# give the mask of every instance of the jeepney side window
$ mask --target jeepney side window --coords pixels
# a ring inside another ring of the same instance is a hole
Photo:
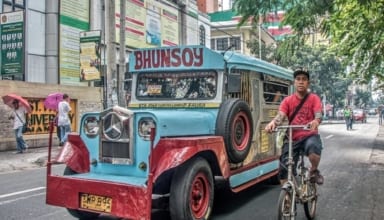
[[[217,74],[214,72],[184,72],[182,73],[142,73],[138,75],[137,80],[136,95],[138,99],[162,99],[166,100],[179,99],[212,99],[216,96],[217,84]]]
[[[268,104],[280,104],[280,103],[289,93],[289,89],[288,85],[286,85],[274,82],[264,82],[264,86],[263,84],[264,90],[264,99],[267,105]]]

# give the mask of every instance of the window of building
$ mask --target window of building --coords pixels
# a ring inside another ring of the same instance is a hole
[[[201,45],[205,46],[206,42],[205,43],[206,35],[205,28],[202,24],[199,29],[200,33],[199,32],[200,41],[200,45]]]
[[[215,39],[211,39],[211,48],[212,50],[216,50]]]
[[[11,5],[3,4],[3,12],[12,12],[12,6]]]
[[[25,0],[3,0],[3,12],[8,12],[24,10],[25,8]]]
[[[229,46],[228,43],[228,38],[217,38],[216,41],[216,46],[217,48],[215,49],[220,50],[227,50]]]
[[[230,40],[230,45],[232,45],[234,50],[241,50],[241,41],[240,37],[231,37]]]
[[[239,37],[223,37],[225,38],[221,38],[211,39],[211,45],[212,49],[223,50],[227,50],[231,45],[233,46],[232,49],[238,51],[242,50],[241,49],[241,38]]]

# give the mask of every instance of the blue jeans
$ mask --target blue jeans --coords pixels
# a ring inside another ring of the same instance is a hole
[[[71,129],[70,125],[63,125],[58,127],[61,129],[59,129],[60,131],[60,137],[61,137],[60,139],[61,143],[65,143],[67,141],[68,133],[72,132],[71,131]]]
[[[16,129],[14,129],[15,133],[16,141],[16,147],[19,152],[21,152],[26,149],[26,143],[23,138],[22,133],[22,129],[23,127],[21,126]]]
[[[353,119],[351,118],[346,118],[345,120],[346,122],[347,130],[352,130]]]

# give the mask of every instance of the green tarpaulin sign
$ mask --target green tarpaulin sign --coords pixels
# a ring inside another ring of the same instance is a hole
[[[23,74],[23,64],[24,58],[23,54],[24,48],[24,12],[22,11],[0,14],[0,23],[1,55],[1,59],[0,63],[1,67],[1,75],[7,75],[12,74],[14,75],[19,74]]]

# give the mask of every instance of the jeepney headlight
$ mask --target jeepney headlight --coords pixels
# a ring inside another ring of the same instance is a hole
[[[155,128],[156,126],[155,121],[151,118],[141,118],[138,124],[138,130],[139,136],[145,140],[150,140],[150,138],[151,128]]]
[[[99,133],[99,123],[98,119],[94,116],[92,116],[85,118],[85,120],[83,122],[83,130],[86,135],[91,138],[96,137]]]

